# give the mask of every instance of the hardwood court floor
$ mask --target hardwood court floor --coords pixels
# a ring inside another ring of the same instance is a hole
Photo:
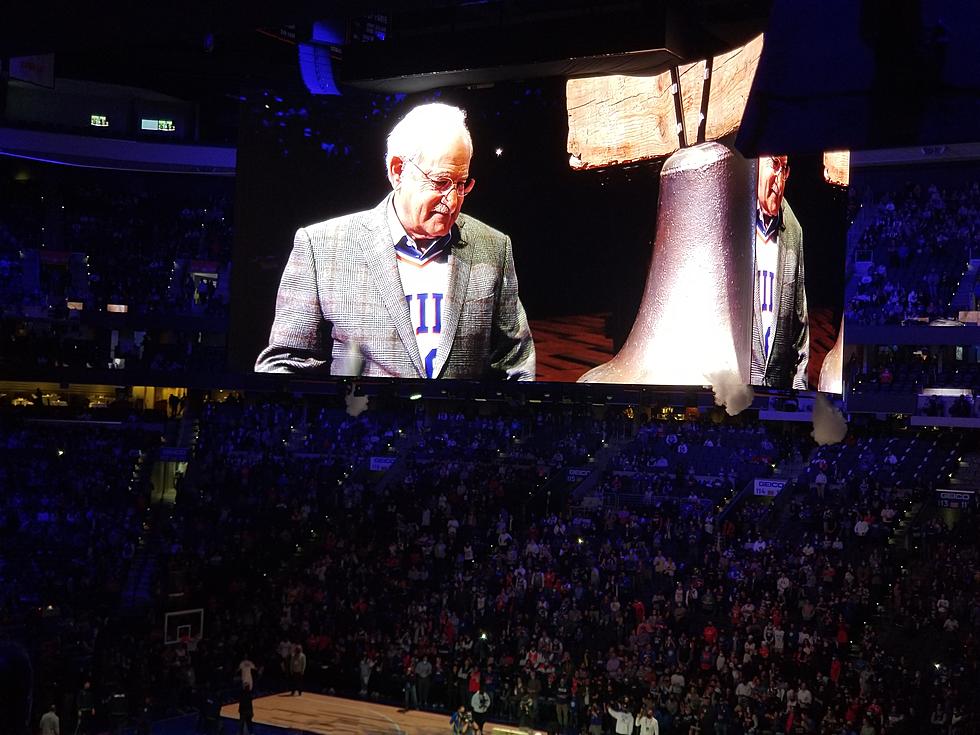
[[[541,381],[574,382],[591,368],[609,361],[613,357],[612,340],[604,334],[606,313],[559,317],[548,319],[531,320],[530,324],[537,355],[537,379]]]
[[[612,339],[605,335],[606,312],[534,320],[530,322],[537,355],[537,381],[575,382],[591,368],[609,361],[614,355]],[[808,367],[808,377],[811,385],[816,386],[819,380],[819,374],[826,354],[833,346],[837,336],[839,321],[829,308],[814,308],[809,314],[811,352]]]
[[[839,328],[839,318],[835,319],[831,310],[827,308],[810,310],[809,316],[810,338],[810,357],[808,365],[808,378],[811,385],[815,387],[818,385],[820,372],[825,357],[836,341]]]
[[[404,711],[392,706],[309,693],[305,693],[301,696],[278,694],[257,698],[253,701],[254,723],[326,735],[446,735],[450,732],[448,714],[424,712],[414,710]],[[494,725],[488,722],[484,728],[485,735],[525,735],[531,731],[519,729],[515,726]],[[226,718],[238,720],[238,704],[234,703],[223,707],[220,714]]]

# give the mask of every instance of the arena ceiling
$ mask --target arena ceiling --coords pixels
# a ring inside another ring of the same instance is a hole
[[[612,28],[631,33],[622,43],[639,49],[670,39],[670,43],[692,56],[739,45],[763,29],[771,0],[695,0],[653,3],[636,0],[599,3],[576,0],[334,0],[330,2],[279,3],[189,2],[185,0],[161,5],[154,3],[109,3],[80,14],[76,3],[23,4],[0,28],[0,58],[45,53],[56,54],[56,76],[143,87],[204,104],[224,95],[236,95],[242,87],[302,85],[297,68],[295,42],[310,40],[314,22],[325,21],[346,29],[349,38],[374,19],[387,27],[385,43],[359,44],[358,63],[389,71],[398,68],[392,44],[414,49],[412,57],[423,66],[447,55],[465,56],[471,66],[519,53],[518,44],[574,54],[578,47],[593,49]],[[473,51],[473,38],[494,38],[492,47]]]

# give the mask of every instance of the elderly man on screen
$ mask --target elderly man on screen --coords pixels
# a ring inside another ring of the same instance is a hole
[[[751,384],[782,389],[806,389],[809,354],[809,323],[804,278],[804,264],[802,228],[785,198],[785,188],[791,170],[787,156],[765,156],[760,158],[757,186],[757,219],[754,249],[755,274],[751,364]]]
[[[281,281],[268,347],[257,357],[256,372],[422,378],[489,378],[533,380],[535,376],[535,348],[520,298],[510,238],[460,211],[475,182],[468,173],[473,149],[463,110],[443,104],[427,104],[414,108],[395,126],[388,137],[386,168],[392,192],[374,208],[299,229]]]

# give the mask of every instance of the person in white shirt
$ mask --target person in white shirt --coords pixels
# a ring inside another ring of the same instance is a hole
[[[801,682],[797,694],[797,700],[800,706],[807,709],[812,703],[812,695],[805,682]]]
[[[796,707],[798,703],[798,699],[797,692],[792,689],[787,689],[786,694],[786,711],[788,712],[792,709]]]
[[[636,725],[639,729],[639,735],[659,735],[659,725],[658,721],[654,716],[652,708],[647,708],[647,710],[641,713],[636,721]]]
[[[238,666],[243,690],[246,687],[254,690],[254,676],[253,672],[259,672],[259,668],[250,660],[248,655],[246,654]]]
[[[860,538],[864,538],[867,534],[869,530],[869,524],[861,517],[855,524],[854,529],[854,534]]]
[[[780,596],[784,595],[791,585],[791,581],[790,580],[785,572],[783,572],[777,581],[777,591]]]
[[[40,718],[40,735],[60,735],[60,721],[56,713],[56,705],[51,705],[48,711]]]
[[[471,706],[473,713],[473,717],[476,727],[476,731],[482,735],[484,725],[487,718],[487,713],[490,707],[491,701],[490,695],[481,688],[474,693],[471,699]]]
[[[671,691],[676,696],[680,696],[686,684],[686,680],[682,673],[682,670],[679,666],[676,671],[670,676]]]
[[[620,735],[632,735],[635,724],[635,719],[633,714],[626,710],[615,709],[610,705],[607,710],[610,716],[616,720],[615,734]]]

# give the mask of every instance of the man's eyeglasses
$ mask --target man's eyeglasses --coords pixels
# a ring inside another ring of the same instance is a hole
[[[789,174],[789,165],[788,160],[783,160],[772,155],[769,159],[770,165],[774,174],[785,176]]]
[[[418,166],[413,160],[407,158],[402,160],[411,164],[429,183],[434,190],[441,195],[446,197],[454,188],[456,193],[459,197],[463,197],[470,193],[475,185],[475,178],[469,178],[463,181],[457,182],[448,177],[444,177],[434,178]]]

